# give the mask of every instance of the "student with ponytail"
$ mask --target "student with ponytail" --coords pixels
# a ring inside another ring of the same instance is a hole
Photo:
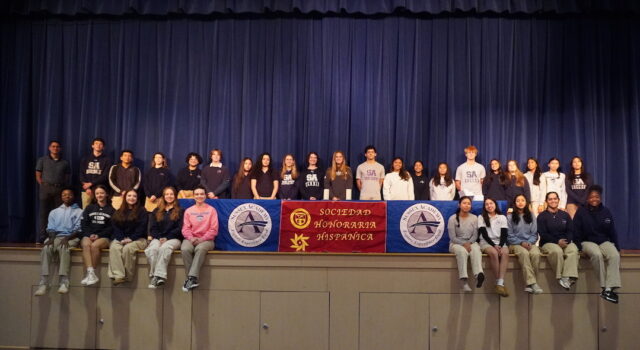
[[[471,292],[472,290],[468,283],[467,264],[467,260],[470,260],[473,274],[476,281],[476,288],[482,287],[484,276],[482,265],[482,254],[479,246],[477,242],[478,236],[478,220],[477,216],[471,213],[472,202],[470,197],[463,196],[458,202],[458,208],[455,214],[450,217],[448,221],[448,232],[450,240],[449,249],[451,253],[455,254],[461,286],[462,292]]]

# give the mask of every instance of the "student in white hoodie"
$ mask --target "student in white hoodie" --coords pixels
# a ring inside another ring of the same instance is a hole
[[[529,184],[531,197],[531,213],[536,216],[545,210],[544,206],[547,187],[546,177],[542,175],[539,163],[536,158],[529,157],[527,161],[527,165],[526,167],[528,171],[524,174]]]
[[[402,157],[394,157],[390,171],[390,172],[385,175],[383,186],[383,194],[384,200],[414,200],[415,197],[412,178],[409,173],[404,167],[404,163]]]
[[[548,193],[553,192],[557,193],[559,198],[559,202],[558,209],[565,211],[567,203],[567,194],[565,184],[565,174],[559,171],[560,163],[558,158],[552,157],[548,163],[549,171],[542,174],[545,178],[546,184],[547,186],[545,194],[544,192],[545,198]]]

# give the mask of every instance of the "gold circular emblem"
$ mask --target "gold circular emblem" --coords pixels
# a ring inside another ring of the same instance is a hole
[[[290,221],[293,226],[298,229],[304,229],[310,225],[311,221],[311,217],[310,213],[306,210],[302,208],[294,209],[290,215]]]

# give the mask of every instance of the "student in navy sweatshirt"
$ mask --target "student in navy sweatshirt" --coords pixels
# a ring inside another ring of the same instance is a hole
[[[593,183],[592,178],[589,173],[586,172],[583,161],[580,157],[576,156],[572,158],[571,165],[571,169],[567,175],[565,186],[567,194],[567,203],[566,210],[572,218],[574,217],[576,212],[580,206],[586,204],[587,198],[587,190]]]
[[[506,183],[507,185],[506,175],[502,168],[501,163],[496,159],[491,159],[489,166],[489,172],[487,176],[482,184],[482,188],[485,198],[491,198],[497,201],[500,200],[507,200],[505,189]]]
[[[537,224],[540,240],[541,252],[548,255],[548,259],[559,283],[564,289],[569,290],[576,281],[578,277],[578,266],[579,256],[577,246],[572,242],[573,238],[574,228],[573,222],[570,216],[564,211],[559,209],[560,198],[557,192],[548,192],[545,199],[547,204],[547,209],[537,217]]]
[[[97,185],[107,185],[108,181],[107,174],[112,164],[112,160],[104,154],[104,149],[105,143],[103,139],[99,138],[95,138],[91,143],[92,152],[81,159],[80,166],[79,179],[81,183],[82,191],[82,207],[85,208],[91,203],[93,195],[93,191]]]
[[[609,209],[601,203],[602,186],[594,185],[589,188],[586,203],[578,209],[574,218],[576,231],[575,240],[577,246],[590,258],[602,288],[601,297],[613,303],[618,303],[619,298],[614,289],[621,288],[620,270],[620,259],[618,239],[613,217]]]
[[[281,171],[280,172],[280,181],[278,193],[278,198],[285,200],[294,200],[298,198],[298,190],[296,180],[299,175],[296,164],[294,156],[291,154],[286,154],[283,158]]]
[[[505,174],[506,183],[505,188],[505,193],[509,208],[508,212],[511,212],[517,196],[521,194],[525,196],[527,203],[530,203],[531,197],[530,187],[528,181],[519,168],[517,163],[514,159],[507,162],[507,170]]]
[[[201,183],[201,170],[197,167],[203,162],[202,157],[198,153],[190,152],[186,157],[185,161],[187,166],[179,170],[177,175],[176,182],[178,193],[178,198],[194,198],[193,191]]]
[[[146,173],[143,180],[143,187],[146,197],[145,204],[145,208],[148,212],[152,212],[157,206],[157,202],[162,196],[162,191],[166,186],[171,186],[173,181],[172,176],[169,170],[166,158],[163,153],[158,152],[153,155],[151,163],[151,167]]]
[[[253,194],[251,190],[250,174],[253,168],[253,161],[248,157],[244,157],[241,162],[238,170],[233,179],[232,190],[232,198],[237,199],[253,199]]]
[[[221,149],[214,149],[210,151],[211,163],[202,169],[201,181],[201,185],[205,187],[207,192],[207,199],[229,198],[228,189],[230,185],[230,173],[227,167],[223,165],[221,161],[223,155]]]
[[[110,205],[107,189],[103,184],[95,185],[93,202],[87,206],[83,212],[81,224],[83,236],[81,242],[83,260],[86,270],[85,278],[81,282],[82,285],[87,286],[96,284],[100,280],[94,270],[100,265],[101,250],[109,247],[113,229],[111,219],[116,210]]]
[[[310,152],[307,156],[307,165],[298,178],[298,187],[301,199],[310,200],[318,200],[322,199],[324,186],[323,179],[324,181],[324,172],[319,166],[319,155],[315,152]]]

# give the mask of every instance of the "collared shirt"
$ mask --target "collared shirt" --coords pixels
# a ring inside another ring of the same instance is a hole
[[[49,184],[58,185],[66,185],[68,181],[68,175],[71,171],[69,163],[66,159],[59,158],[56,160],[49,155],[38,158],[36,165],[35,170],[42,173],[42,181]]]

